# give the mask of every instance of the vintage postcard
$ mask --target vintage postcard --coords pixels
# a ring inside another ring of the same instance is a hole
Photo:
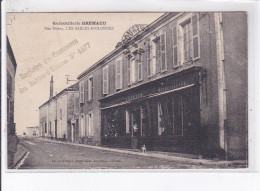
[[[10,13],[6,14],[7,50],[7,144],[8,169],[46,170],[61,169],[247,169],[249,165],[248,160],[248,24],[248,12],[234,12],[93,12]]]

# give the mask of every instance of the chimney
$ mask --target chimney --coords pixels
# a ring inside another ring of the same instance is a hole
[[[50,87],[50,98],[54,97],[53,96],[53,82],[54,84],[53,80],[53,76],[51,76]]]

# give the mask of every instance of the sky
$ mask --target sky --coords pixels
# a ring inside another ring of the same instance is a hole
[[[70,80],[76,80],[78,75],[109,53],[114,50],[117,43],[121,41],[123,35],[133,24],[149,24],[162,15],[162,13],[7,13],[7,34],[14,53],[17,64],[15,83],[15,111],[14,111],[17,135],[26,132],[26,126],[39,126],[39,106],[48,100],[50,95],[50,79],[52,74],[54,79],[54,95],[75,82],[66,83],[65,75],[70,75]],[[53,22],[87,22],[92,21],[105,22],[108,30],[98,30],[90,27],[101,27],[103,25],[53,25]],[[76,30],[76,27],[89,27],[82,30]],[[64,51],[58,52],[64,47],[68,48]],[[56,29],[63,28],[63,30]],[[73,26],[73,28],[68,27]]]

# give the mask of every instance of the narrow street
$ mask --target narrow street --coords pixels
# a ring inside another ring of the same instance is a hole
[[[53,142],[48,142],[38,139],[20,138],[20,143],[30,151],[23,163],[18,169],[136,169],[175,169],[198,168],[204,168],[206,167],[195,165],[187,165],[174,162],[169,160],[163,159],[159,159],[148,157],[131,155],[112,152],[86,148],[70,145],[61,144]]]

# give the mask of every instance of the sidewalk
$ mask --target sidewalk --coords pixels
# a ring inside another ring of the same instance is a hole
[[[145,153],[140,152],[142,151],[135,149],[134,151],[133,149],[115,148],[101,146],[97,146],[81,144],[68,142],[64,142],[46,139],[42,138],[38,138],[38,139],[49,142],[55,142],[61,144],[71,145],[81,147],[108,151],[120,153],[125,154],[141,156],[156,158],[165,159],[169,160],[183,164],[196,165],[202,165],[209,168],[229,168],[233,167],[242,168],[248,168],[248,166],[247,161],[240,160],[232,161],[209,160],[205,159],[199,159],[199,157],[195,157],[195,155],[192,155],[180,153],[174,153],[155,151],[148,151]]]
[[[18,164],[23,158],[26,154],[28,150],[23,146],[24,145],[19,144],[17,146],[17,151],[14,155],[14,166],[15,168]]]

